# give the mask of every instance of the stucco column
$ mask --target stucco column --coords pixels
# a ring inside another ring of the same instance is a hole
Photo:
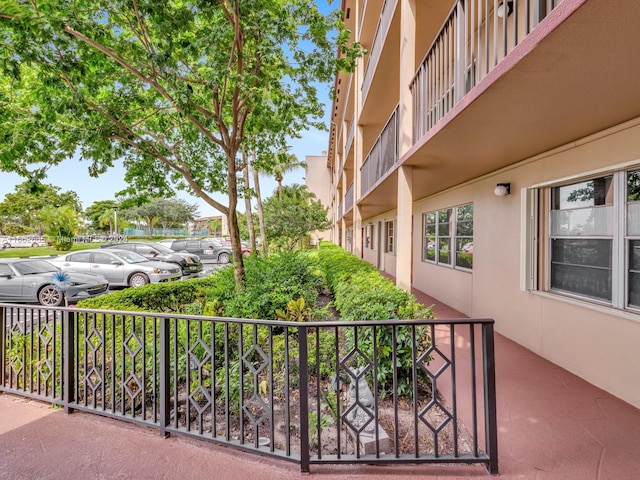
[[[398,169],[397,229],[396,230],[396,285],[404,290],[411,291],[412,277],[412,250],[413,246],[412,237],[412,206],[413,202],[412,193],[412,167],[402,166]]]
[[[415,72],[416,0],[400,0],[401,24],[399,86],[400,84],[398,117],[398,147],[400,157],[411,148],[412,144],[413,113],[412,108],[413,104],[411,92],[409,88]],[[398,170],[398,194],[397,201],[396,242],[395,248],[396,256],[396,285],[410,292],[412,281],[412,259],[413,253],[412,230],[413,201],[412,190],[412,167],[401,166]]]
[[[362,246],[362,213],[358,203],[362,193],[361,183],[361,170],[363,159],[363,133],[362,128],[358,123],[359,117],[362,110],[362,92],[361,87],[364,76],[365,60],[361,58],[357,60],[352,86],[354,89],[354,105],[353,120],[355,123],[353,145],[354,146],[353,185],[353,209],[352,213],[353,227],[352,239],[353,243],[352,252],[356,257],[363,257]],[[356,25],[359,25],[360,2],[356,2],[356,9],[358,13],[356,17]],[[357,35],[359,40],[360,31]]]
[[[399,97],[398,120],[398,152],[400,157],[411,148],[412,144],[413,114],[413,101],[411,91],[409,87],[413,79],[415,72],[415,61],[416,9],[415,0],[400,0],[400,5],[401,23],[399,84],[400,86]]]

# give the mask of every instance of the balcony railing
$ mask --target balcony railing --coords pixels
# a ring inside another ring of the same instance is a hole
[[[363,163],[361,170],[361,194],[365,193],[380,179],[391,169],[398,159],[398,129],[397,120],[398,108],[397,106]]]
[[[348,153],[352,145],[352,143],[354,138],[355,130],[355,122],[352,122],[347,136],[345,148],[345,157],[348,156]]]
[[[560,4],[562,0],[459,0],[450,12],[415,75],[410,87],[413,100],[413,141],[414,145],[438,121],[459,102],[461,98],[503,60],[505,56],[523,40],[548,13]]]
[[[362,101],[365,102],[375,70],[377,66],[381,53],[391,22],[398,0],[385,0],[383,6],[372,45],[369,51],[369,59],[365,69],[362,87]]]
[[[345,212],[348,212],[352,207],[353,209],[354,201],[354,186],[353,181],[348,187],[346,192],[344,201],[345,207]]]
[[[63,406],[67,414],[77,409],[158,429],[161,435],[179,434],[298,463],[302,471],[308,472],[310,464],[331,463],[390,464],[414,463],[485,464],[490,473],[498,473],[493,321],[475,319],[329,322],[290,322],[51,307],[0,304],[0,392],[7,392]],[[393,340],[381,350],[375,344],[379,328]],[[403,388],[378,388],[379,378]],[[405,345],[408,350],[398,351],[397,344]],[[396,373],[402,359],[402,377]]]

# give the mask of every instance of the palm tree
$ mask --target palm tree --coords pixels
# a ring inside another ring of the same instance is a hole
[[[273,174],[275,179],[278,184],[278,191],[280,198],[282,194],[282,183],[284,174],[306,165],[304,161],[299,161],[295,155],[284,151],[276,153],[273,157],[273,161],[270,167],[269,173]]]

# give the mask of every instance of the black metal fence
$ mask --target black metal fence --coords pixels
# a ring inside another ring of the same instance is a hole
[[[439,321],[433,320],[299,323],[291,322],[167,315],[139,312],[107,311],[0,304],[0,390],[61,405],[66,411],[81,410],[158,428],[162,435],[181,434],[299,463],[305,473],[313,463],[482,463],[490,473],[498,473],[493,321],[466,319]]]

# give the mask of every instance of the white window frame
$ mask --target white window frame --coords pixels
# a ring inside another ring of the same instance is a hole
[[[458,264],[457,260],[458,246],[458,240],[463,239],[470,240],[469,244],[473,244],[473,235],[458,235],[458,213],[460,209],[470,206],[473,207],[473,202],[453,207],[449,207],[423,213],[422,218],[422,251],[421,256],[423,262],[471,272],[473,267],[466,267]],[[445,263],[440,261],[440,239],[449,238],[449,255],[450,263]],[[449,232],[439,232],[441,223],[439,221],[441,212],[445,212],[451,210],[449,221]],[[435,225],[435,235],[427,235],[426,228],[428,215],[435,215],[436,220]],[[435,254],[433,260],[427,258],[425,253],[428,246],[428,237],[435,237],[434,248],[435,246]]]
[[[640,163],[634,161],[606,169],[601,169],[574,176],[523,188],[521,192],[521,248],[520,289],[524,291],[537,291],[556,296],[567,297],[579,302],[603,306],[631,313],[640,313],[640,306],[629,305],[629,249],[631,240],[640,240],[640,235],[628,235],[627,230],[627,213],[631,202],[627,202],[627,179],[628,172],[640,170]],[[611,251],[612,278],[611,283],[611,301],[594,298],[576,293],[552,290],[550,286],[551,280],[551,190],[556,187],[593,179],[613,174],[613,233]],[[541,222],[545,222],[546,232],[544,236],[540,235]],[[542,211],[542,203],[547,207]],[[541,262],[540,258],[545,258],[546,262]]]
[[[385,237],[384,246],[384,253],[395,254],[395,229],[394,220],[384,221],[384,233]]]

